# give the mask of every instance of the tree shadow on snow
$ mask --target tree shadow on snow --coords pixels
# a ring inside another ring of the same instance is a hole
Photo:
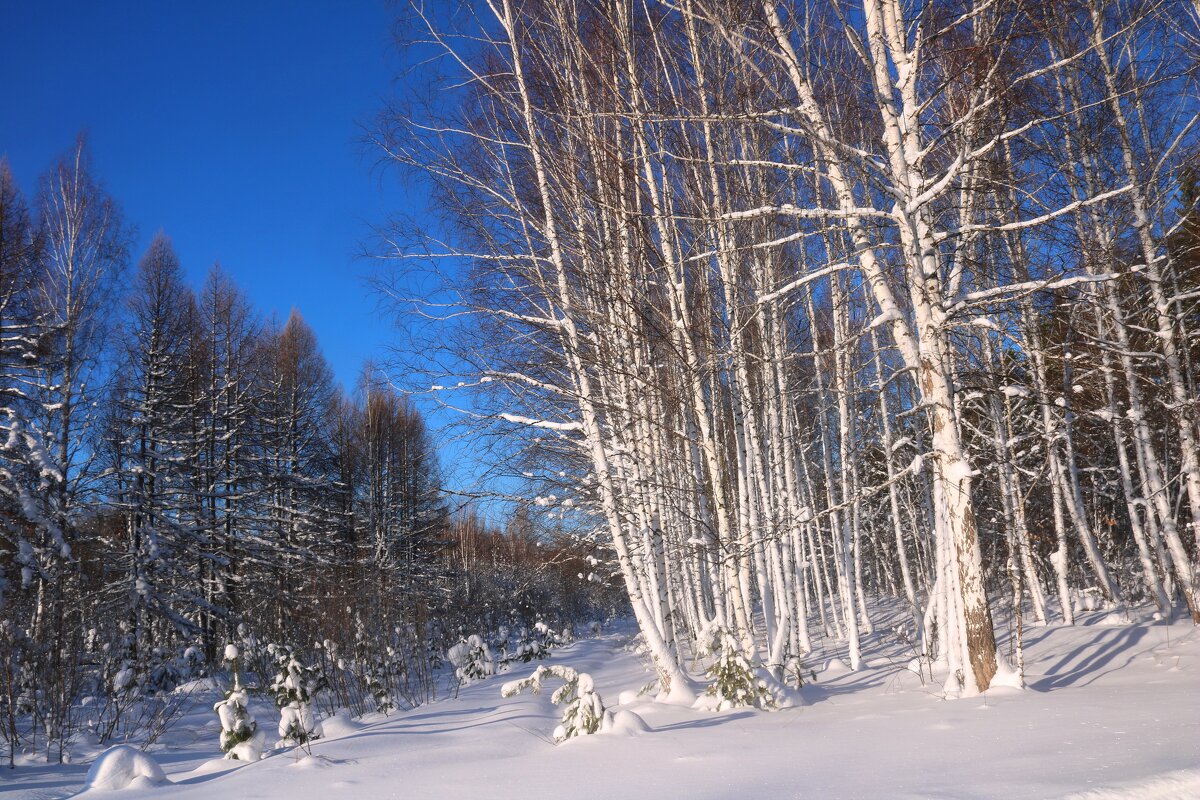
[[[475,705],[459,709],[447,710],[436,710],[396,717],[376,723],[376,725],[399,721],[404,722],[419,721],[434,718],[454,717],[475,714],[495,712],[499,707],[495,705]]]
[[[407,720],[395,725],[357,732],[339,741],[345,741],[370,737],[387,736],[408,736],[442,734],[501,724],[511,724],[518,720],[531,719],[544,723],[558,719],[552,715],[544,715],[532,713],[514,714],[495,715],[485,718],[442,725],[435,725],[430,723],[411,725],[404,724]]]
[[[868,689],[880,687],[895,679],[897,672],[905,669],[902,665],[888,662],[865,667],[856,672],[845,672],[823,678],[819,672],[815,680],[807,681],[799,691],[808,705],[815,705],[841,695],[853,695]]]
[[[733,713],[693,719],[662,725],[657,725],[652,728],[655,733],[667,731],[673,731],[713,727],[756,716],[756,712],[750,711],[741,711]]]
[[[61,797],[77,792],[82,785],[89,765],[23,764],[10,772],[6,762],[0,769],[0,796],[11,790],[19,790],[36,797]]]
[[[1032,690],[1045,692],[1063,688],[1087,686],[1102,676],[1127,666],[1141,651],[1133,651],[1149,631],[1146,627],[1108,628],[1103,633],[1068,652],[1044,672],[1045,677],[1028,684]],[[1124,656],[1122,663],[1113,665],[1114,660]]]

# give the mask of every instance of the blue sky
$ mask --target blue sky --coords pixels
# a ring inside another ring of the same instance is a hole
[[[265,316],[274,312],[283,320],[295,305],[312,325],[340,381],[353,386],[364,358],[380,358],[393,336],[392,324],[375,315],[376,300],[362,280],[374,266],[357,256],[374,223],[383,222],[389,212],[414,210],[393,174],[376,168],[376,154],[361,143],[362,130],[392,91],[401,66],[391,44],[392,14],[385,0],[313,3],[291,2],[46,2],[6,3],[0,39],[0,146],[23,189],[32,194],[38,177],[72,143],[77,132],[87,130],[96,171],[138,231],[135,260],[160,228],[172,238],[194,285],[199,286],[212,263],[219,260]]]

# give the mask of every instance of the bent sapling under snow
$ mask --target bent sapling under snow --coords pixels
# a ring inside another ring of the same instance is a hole
[[[507,698],[515,696],[527,688],[538,695],[547,676],[562,679],[565,683],[555,691],[551,698],[555,705],[565,705],[561,722],[554,730],[553,737],[556,744],[578,736],[590,735],[600,731],[605,715],[605,709],[601,697],[595,690],[592,678],[588,673],[581,673],[572,668],[559,665],[541,665],[527,678],[505,683],[501,691],[502,696]]]

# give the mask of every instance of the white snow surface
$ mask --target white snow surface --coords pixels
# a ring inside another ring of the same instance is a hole
[[[132,785],[121,798],[261,797],[303,800],[333,797],[544,798],[922,798],[1073,798],[1077,800],[1200,798],[1200,635],[1187,619],[1168,625],[1134,614],[1135,623],[1106,624],[1108,613],[1088,611],[1075,626],[1026,627],[1026,690],[1003,685],[973,699],[944,700],[939,689],[905,668],[913,654],[875,634],[863,641],[871,664],[858,672],[820,667],[846,654],[832,645],[804,661],[818,676],[802,690],[804,704],[772,713],[743,709],[714,713],[661,703],[634,693],[654,677],[645,659],[625,647],[627,636],[609,634],[554,651],[552,662],[588,671],[611,713],[606,732],[553,745],[550,738],[562,710],[551,705],[549,693],[501,698],[500,686],[515,673],[481,680],[447,699],[386,718],[375,715],[354,723],[344,718],[328,726],[330,736],[304,748],[278,750],[259,763],[217,762],[216,736],[188,718],[189,729],[176,729],[153,751],[174,785]],[[75,752],[72,765],[50,766],[25,759],[15,771],[0,770],[0,795],[12,800],[69,796],[83,784],[86,753]],[[1007,652],[1007,625],[999,631]]]
[[[153,787],[167,782],[167,778],[163,770],[153,757],[133,747],[126,745],[119,745],[104,751],[92,764],[85,779],[84,791],[109,791]]]

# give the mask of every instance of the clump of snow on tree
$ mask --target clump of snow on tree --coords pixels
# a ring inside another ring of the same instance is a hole
[[[605,712],[600,732],[607,734],[625,736],[633,736],[651,730],[642,717],[633,711],[626,709],[618,709],[614,711],[609,709]]]

